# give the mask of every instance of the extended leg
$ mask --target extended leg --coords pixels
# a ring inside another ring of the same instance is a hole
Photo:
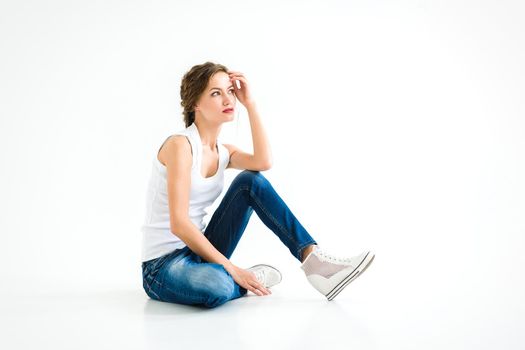
[[[243,234],[254,209],[263,223],[274,232],[277,236],[289,249],[293,256],[302,262],[302,252],[305,247],[316,243],[315,241],[297,219],[270,183],[260,172],[245,170],[237,175],[209,222],[204,234],[217,249],[229,259]]]

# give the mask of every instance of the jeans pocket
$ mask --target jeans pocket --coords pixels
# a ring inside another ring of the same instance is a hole
[[[153,291],[154,284],[149,283],[149,282],[147,281],[152,279],[145,277],[147,278],[143,278],[143,288],[146,294],[152,299],[156,300],[160,300],[160,299],[154,289]]]
[[[143,262],[142,266],[143,278],[149,287],[151,287],[156,279],[159,272],[166,262],[173,259],[177,259],[182,253],[186,252],[190,249],[186,246],[187,247],[180,248],[173,251],[160,257],[144,262]]]
[[[167,255],[143,263],[142,266],[143,285],[146,290],[149,290],[153,284],[157,276],[159,271],[163,264],[167,256]]]

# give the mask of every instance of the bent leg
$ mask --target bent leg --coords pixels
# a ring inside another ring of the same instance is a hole
[[[317,244],[295,216],[270,183],[261,173],[256,171],[244,170],[234,179],[206,228],[204,234],[217,249],[229,259],[242,236],[254,209],[263,223],[274,232],[277,236],[289,249],[292,254],[300,261],[302,260],[302,250],[312,244]]]
[[[204,263],[198,255],[189,250],[183,256],[166,262],[161,268],[157,277],[150,288],[155,292],[151,294],[157,296],[160,301],[191,305],[200,305],[211,308],[221,305],[230,300],[238,298],[246,294],[247,290],[236,284],[231,276],[222,265],[213,263]]]

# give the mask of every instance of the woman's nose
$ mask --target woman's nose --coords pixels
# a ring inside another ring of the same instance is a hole
[[[230,104],[231,102],[232,104],[235,97],[233,96],[229,97],[231,96],[226,96],[223,100],[223,104],[226,105]]]

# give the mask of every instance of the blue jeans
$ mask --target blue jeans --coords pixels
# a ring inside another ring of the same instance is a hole
[[[260,172],[245,170],[236,176],[210,220],[203,235],[229,260],[245,229],[254,210],[263,223],[287,246],[293,256],[301,261],[302,250],[309,245],[317,243],[299,222],[269,182]],[[236,283],[230,274],[224,269],[223,265],[205,261],[186,246],[163,256],[142,263],[143,287],[150,298],[161,301],[201,306],[211,308],[245,295],[248,291]]]

